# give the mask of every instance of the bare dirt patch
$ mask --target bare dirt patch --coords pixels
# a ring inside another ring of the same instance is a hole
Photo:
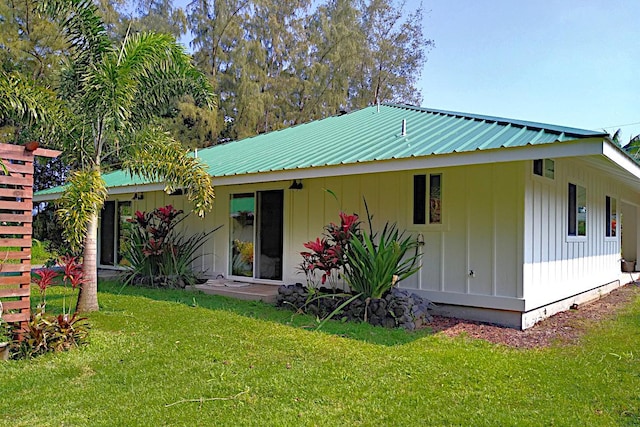
[[[629,284],[616,289],[607,295],[593,302],[579,306],[578,308],[559,313],[540,322],[525,331],[521,331],[491,324],[439,316],[433,316],[433,320],[428,325],[435,333],[452,337],[464,334],[469,337],[517,348],[536,348],[547,347],[553,344],[569,344],[577,342],[588,328],[599,321],[613,317],[640,293],[640,286]]]

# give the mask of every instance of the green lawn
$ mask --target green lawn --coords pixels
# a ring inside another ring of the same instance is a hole
[[[640,298],[633,302],[621,315],[592,329],[580,345],[538,350],[516,350],[462,337],[454,339],[431,335],[426,331],[416,334],[358,325],[329,322],[321,332],[312,332],[315,320],[265,305],[179,291],[158,291],[124,288],[116,284],[102,284],[100,296],[102,311],[89,316],[93,326],[90,345],[64,354],[52,354],[29,361],[0,362],[0,424],[10,426],[138,426],[250,425],[263,426],[440,425],[543,426],[551,425],[574,426],[640,425]],[[48,311],[61,304],[59,293],[54,291],[48,299]]]

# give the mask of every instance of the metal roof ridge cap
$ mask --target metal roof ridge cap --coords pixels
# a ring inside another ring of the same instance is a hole
[[[585,129],[539,122],[495,116],[491,116],[473,113],[469,113],[446,110],[435,109],[424,107],[419,107],[406,104],[384,103],[383,105],[391,107],[400,108],[428,113],[438,114],[442,114],[454,117],[484,120],[490,122],[495,122],[499,124],[509,124],[520,127],[527,127],[531,129],[542,130],[555,133],[565,133],[573,136],[586,137],[609,136],[606,133]]]

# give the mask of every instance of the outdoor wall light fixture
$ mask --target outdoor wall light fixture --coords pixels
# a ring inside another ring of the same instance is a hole
[[[135,192],[132,198],[132,200],[142,200],[144,199],[144,195],[143,193],[139,193]]]
[[[301,180],[293,180],[292,184],[289,187],[290,190],[299,190],[303,188],[303,185]]]

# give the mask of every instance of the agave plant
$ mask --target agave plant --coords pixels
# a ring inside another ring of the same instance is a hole
[[[343,276],[354,293],[360,293],[366,298],[379,299],[398,282],[405,279],[418,271],[420,267],[418,261],[419,256],[417,239],[411,236],[405,236],[403,232],[399,232],[396,225],[387,223],[378,239],[374,233],[363,231],[359,238],[355,238],[350,241],[350,249],[346,254],[348,261],[344,266]]]

